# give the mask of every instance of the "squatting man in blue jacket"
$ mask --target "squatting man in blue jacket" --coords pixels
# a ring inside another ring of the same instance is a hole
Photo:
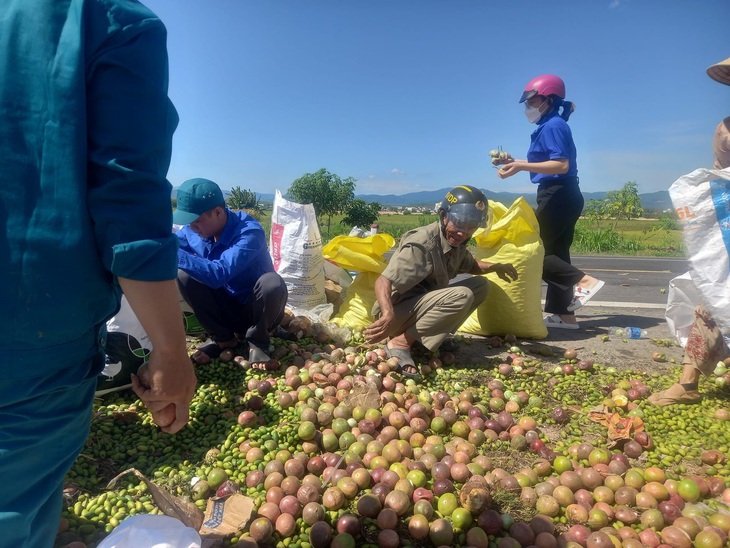
[[[240,337],[248,341],[249,353],[248,358],[254,368],[264,369],[276,366],[270,359],[270,332],[276,328],[282,320],[288,295],[284,280],[275,271],[268,251],[265,232],[259,222],[245,212],[234,212],[226,207],[221,188],[214,182],[200,177],[183,182],[177,193],[177,208],[173,214],[173,223],[185,226],[177,232],[180,243],[178,254],[178,286],[182,295],[213,342],[201,348],[190,357],[197,364],[206,364],[213,358],[217,358],[224,349],[238,347]]]

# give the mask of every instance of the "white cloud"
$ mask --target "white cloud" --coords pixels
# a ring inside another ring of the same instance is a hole
[[[396,175],[403,175],[406,173],[398,168],[394,168],[391,170],[391,174]]]

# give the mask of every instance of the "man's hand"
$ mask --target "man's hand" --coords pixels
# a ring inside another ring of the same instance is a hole
[[[511,283],[513,281],[518,279],[518,275],[517,271],[512,264],[508,263],[493,263],[490,268],[488,272],[494,272],[503,280]]]
[[[177,290],[175,280],[168,280],[157,282],[146,282],[119,277],[118,280],[129,303],[150,339],[153,348],[147,368],[142,367],[137,376],[132,375],[132,387],[134,391],[151,412],[154,420],[165,432],[174,433],[180,430],[189,420],[189,406],[195,391],[197,381],[192,364],[186,349],[184,328],[180,312]]]
[[[189,420],[189,406],[195,392],[197,382],[192,363],[186,352],[178,352],[174,355],[166,355],[153,349],[149,362],[141,367],[137,375],[132,375],[132,388],[137,395],[148,408],[152,414],[153,419],[165,433],[175,433],[182,429]]]
[[[393,316],[383,314],[378,320],[377,320],[371,324],[364,330],[363,334],[367,342],[372,343],[376,343],[381,341],[387,337],[393,322]]]

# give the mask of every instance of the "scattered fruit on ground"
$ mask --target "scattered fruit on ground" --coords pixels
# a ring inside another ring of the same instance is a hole
[[[164,434],[132,392],[118,392],[97,400],[90,435],[80,457],[69,472],[64,491],[64,508],[56,545],[92,548],[129,516],[142,513],[161,514],[146,484],[129,473],[107,490],[108,480],[130,467],[138,469],[157,486],[204,509],[210,499],[239,493],[253,499],[256,514],[248,526],[225,539],[222,546],[270,546],[281,548],[407,546],[691,546],[725,546],[730,528],[730,408],[727,404],[727,363],[719,364],[714,376],[700,381],[702,404],[655,407],[646,402],[649,395],[672,384],[680,369],[667,364],[665,375],[632,369],[630,364],[601,364],[575,347],[556,351],[542,344],[529,351],[511,334],[489,339],[492,354],[479,364],[461,364],[458,350],[448,357],[413,354],[424,373],[418,380],[404,378],[380,345],[367,345],[359,333],[333,343],[319,324],[295,318],[288,324],[298,340],[273,339],[278,372],[242,367],[238,355],[197,367],[199,385],[190,409],[190,423],[177,435]]]

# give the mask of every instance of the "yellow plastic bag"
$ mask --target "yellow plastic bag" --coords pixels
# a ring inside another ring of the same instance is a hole
[[[338,313],[330,321],[340,326],[352,329],[363,329],[373,322],[371,311],[376,300],[374,288],[374,283],[387,264],[382,256],[395,245],[395,240],[390,234],[380,233],[364,238],[349,236],[338,236],[323,247],[324,258],[347,270],[359,272],[352,283],[347,289],[344,301],[339,308]]]
[[[522,338],[542,339],[546,337],[548,332],[542,317],[541,294],[541,281],[543,268],[544,250],[539,234],[539,226],[533,210],[523,197],[519,197],[509,208],[498,202],[490,202],[494,221],[490,231],[476,236],[476,258],[489,262],[512,263],[519,273],[519,280],[508,283],[493,275],[489,275],[490,286],[488,296],[459,329],[463,332],[481,335],[502,335],[510,333]]]

